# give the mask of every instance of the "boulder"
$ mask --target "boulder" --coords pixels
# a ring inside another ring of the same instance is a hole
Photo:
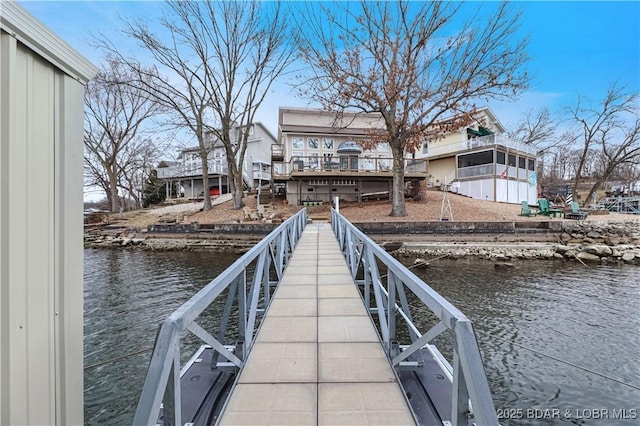
[[[576,256],[576,258],[581,260],[584,261],[588,261],[592,262],[596,261],[600,261],[600,257],[594,254],[589,253],[584,251],[579,253]]]
[[[598,239],[602,238],[602,236],[599,232],[592,230],[587,233],[587,237],[594,239]]]
[[[630,262],[634,260],[635,256],[636,255],[632,252],[628,251],[621,256],[621,259],[625,262]]]
[[[604,239],[604,243],[608,245],[609,246],[615,246],[619,244],[620,244],[621,239],[617,237],[605,236]]]

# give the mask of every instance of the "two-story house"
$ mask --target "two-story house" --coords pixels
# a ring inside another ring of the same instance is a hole
[[[388,144],[382,143],[370,149],[363,148],[371,138],[371,131],[382,127],[381,117],[377,114],[366,114],[344,113],[342,117],[338,117],[327,111],[316,109],[280,107],[279,112],[278,143],[273,145],[271,154],[274,186],[284,188],[288,202],[297,205],[309,201],[329,202],[337,196],[344,201],[359,201],[367,197],[387,198],[391,193],[392,177],[392,155]],[[418,182],[426,179],[427,173],[426,160],[407,158],[405,162],[405,182],[417,186]]]
[[[279,111],[279,126],[278,143],[272,146],[272,163],[274,186],[284,188],[289,203],[301,204],[307,201],[329,201],[336,196],[345,201],[359,201],[370,196],[382,197],[391,195],[392,173],[392,156],[388,144],[383,143],[372,149],[363,149],[371,138],[372,130],[384,127],[380,115],[347,113],[340,117],[319,109],[281,107]],[[416,188],[420,181],[426,180],[428,186],[438,187],[479,199],[501,202],[518,203],[524,200],[534,204],[537,199],[536,148],[511,141],[504,136],[505,129],[489,108],[485,107],[476,111],[473,123],[436,140],[425,142],[420,150],[405,155],[405,181],[408,187]]]
[[[243,165],[243,178],[246,188],[253,189],[270,184],[271,180],[271,146],[276,143],[275,139],[262,123],[254,123],[249,129],[249,137]],[[177,183],[183,196],[190,198],[200,198],[204,192],[202,172],[201,150],[197,147],[181,149],[176,162],[163,162],[167,167],[158,167],[158,178],[164,180],[167,190]],[[212,135],[208,135],[207,142],[209,148],[207,156],[209,181],[209,190],[211,195],[221,195],[229,192],[229,181],[226,151],[220,142]],[[235,128],[233,137],[239,138],[240,128]]]
[[[474,198],[499,202],[518,203],[524,200],[535,204],[537,200],[536,151],[534,147],[509,140],[504,134],[505,128],[487,106],[478,110],[474,116],[474,123],[449,134],[440,139],[423,143],[422,151],[416,152],[416,157],[429,160],[429,185],[436,186],[448,185],[449,190]]]

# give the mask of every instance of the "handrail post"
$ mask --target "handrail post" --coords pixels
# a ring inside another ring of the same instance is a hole
[[[395,310],[396,300],[396,285],[395,276],[390,272],[387,277],[387,290],[388,294],[387,303],[387,319],[388,331],[389,347],[385,349],[387,349],[387,353],[391,354],[391,341],[395,340],[396,334],[396,314]]]
[[[182,425],[181,414],[181,400],[180,377],[180,341],[179,339],[174,343],[173,352],[173,362],[170,371],[167,386],[166,386],[163,400],[164,410],[164,424],[168,426],[178,426]]]
[[[469,396],[463,368],[461,364],[460,355],[456,343],[454,343],[453,358],[453,378],[452,401],[452,409],[451,418],[452,425],[459,426],[466,426],[468,423],[468,406]]]

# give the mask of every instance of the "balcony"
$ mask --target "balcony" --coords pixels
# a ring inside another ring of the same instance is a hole
[[[502,178],[516,179],[521,181],[525,181],[529,179],[530,175],[533,171],[512,166],[508,166],[501,164],[488,164],[457,168],[457,178],[459,179],[483,177],[489,176],[491,177],[498,176]]]
[[[309,157],[295,157],[288,162],[274,162],[274,168],[273,172],[274,178],[286,178],[304,176],[348,176],[352,177],[364,175],[374,177],[392,177],[393,173],[392,166],[394,160],[390,157],[366,157],[354,155],[343,155],[329,158]],[[427,175],[427,161],[423,159],[405,159],[405,174],[423,177]]]
[[[159,179],[175,179],[191,177],[201,177],[202,173],[202,167],[191,164],[190,166],[182,165],[158,168],[157,171],[157,175]],[[219,164],[211,160],[208,165],[208,169],[209,175],[228,175],[228,169],[226,164]]]
[[[454,154],[473,149],[485,147],[501,146],[511,151],[516,151],[528,154],[535,157],[538,151],[532,146],[516,142],[501,135],[494,135],[485,136],[468,139],[464,139],[459,142],[444,145],[440,145],[436,142],[429,145],[429,150],[425,157],[428,158],[441,157],[450,154]]]
[[[271,154],[272,160],[283,160],[284,158],[284,145],[280,144],[272,144],[271,147]]]

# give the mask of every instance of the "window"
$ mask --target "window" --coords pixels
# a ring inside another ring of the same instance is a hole
[[[386,152],[390,151],[390,147],[388,143],[384,142],[385,143],[380,143],[377,148],[378,150],[378,152]]]
[[[528,162],[528,170],[533,171],[535,171],[535,160],[533,159],[529,159]]]
[[[487,151],[484,151],[468,154],[458,156],[458,168],[462,168],[475,166],[487,164],[493,164],[493,153],[492,149]]]
[[[516,165],[516,156],[514,155],[508,155],[508,166],[515,167]]]
[[[297,149],[304,149],[304,138],[293,138],[292,141],[292,148]]]
[[[307,139],[308,149],[318,149],[319,147],[319,139],[317,138],[309,138]]]
[[[317,169],[319,165],[318,153],[310,153],[309,164],[310,167],[314,169]]]
[[[422,154],[427,155],[428,153],[428,149],[429,145],[428,142],[424,142],[422,148]]]
[[[506,153],[501,151],[497,151],[497,160],[496,162],[503,165],[506,164]]]
[[[522,157],[519,157],[518,160],[519,168],[522,169],[526,169],[526,158]]]
[[[380,171],[387,171],[391,170],[391,159],[384,155],[380,155],[379,157],[378,164]]]
[[[365,154],[364,156],[363,165],[363,169],[367,171],[373,171],[375,168],[375,161],[372,155],[370,154]]]
[[[334,140],[329,138],[324,138],[322,148],[323,146],[323,150],[334,150]]]

